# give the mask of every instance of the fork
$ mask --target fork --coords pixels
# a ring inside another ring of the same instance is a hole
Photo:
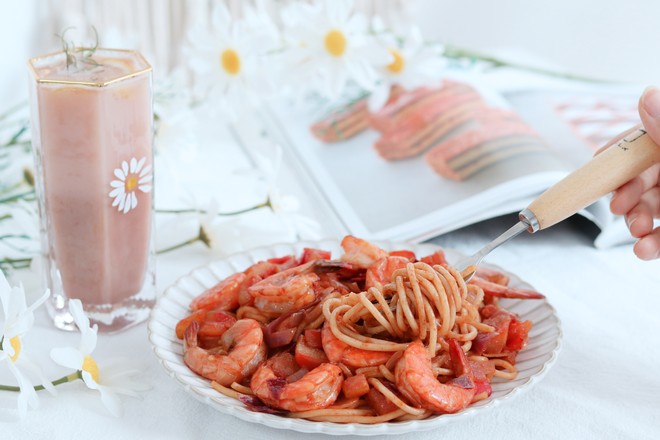
[[[460,261],[455,265],[467,283],[474,276],[480,263],[491,251],[525,231],[533,233],[555,225],[619,187],[656,163],[660,163],[660,147],[651,140],[646,131],[640,128],[622,139],[558,182],[539,196],[525,209],[519,213],[519,222],[471,256]]]

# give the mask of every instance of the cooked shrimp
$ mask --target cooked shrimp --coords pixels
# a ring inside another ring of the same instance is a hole
[[[389,352],[365,350],[351,346],[338,339],[332,332],[330,327],[327,322],[322,329],[322,346],[326,355],[331,362],[342,363],[350,367],[356,368],[381,365],[387,362],[393,353]]]
[[[259,282],[251,286],[248,291],[254,298],[254,304],[256,308],[265,312],[270,313],[282,314],[292,310],[300,309],[314,302],[316,296],[314,288],[314,283],[318,281],[320,277],[314,272],[315,260],[311,262],[285,270],[270,276]]]
[[[397,387],[410,402],[420,407],[439,413],[454,413],[464,408],[470,404],[475,395],[475,387],[471,377],[471,370],[460,345],[454,340],[450,340],[450,352],[455,373],[458,377],[445,384],[438,381],[433,373],[431,360],[422,343],[418,340],[410,344],[395,367],[395,378]],[[455,371],[461,367],[463,371]]]
[[[327,408],[335,402],[342,388],[344,378],[341,370],[338,366],[328,363],[324,363],[310,371],[296,381],[288,383],[285,378],[278,377],[272,367],[271,362],[267,361],[260,366],[252,377],[250,385],[255,395],[265,403],[272,407],[290,411],[304,411]]]
[[[484,279],[477,275],[475,275],[470,281],[470,283],[482,288],[485,294],[497,297],[527,299],[542,299],[546,297],[542,294],[532,290],[512,287],[499,284]]]
[[[202,293],[191,302],[190,307],[194,312],[201,309],[209,310],[218,309],[228,311],[235,309],[239,305],[238,298],[240,288],[247,275],[243,273],[236,273],[219,282]]]
[[[196,373],[206,378],[217,382],[224,386],[228,386],[234,382],[239,382],[244,378],[252,374],[260,363],[265,360],[267,353],[267,347],[264,340],[262,329],[258,322],[251,319],[243,319],[238,321],[225,332],[220,339],[220,347],[211,351],[204,350],[198,344],[199,322],[192,321],[186,331],[184,342],[184,361],[189,368]]]
[[[398,269],[404,269],[410,261],[409,259],[401,256],[388,256],[375,262],[367,269],[366,278],[365,291],[372,287],[376,287],[381,288],[382,286],[391,282],[392,274]]]
[[[201,309],[193,313],[179,321],[176,326],[176,335],[179,339],[183,339],[186,331],[192,321],[198,322],[200,326],[198,333],[198,338],[219,338],[229,328],[236,322],[236,318],[230,314],[221,310],[207,310]]]
[[[341,257],[341,261],[347,262],[357,267],[365,269],[367,268],[377,261],[388,256],[387,252],[377,246],[362,239],[349,235],[344,237],[341,243],[344,253]]]

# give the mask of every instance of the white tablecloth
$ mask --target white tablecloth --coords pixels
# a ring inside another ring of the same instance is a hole
[[[658,340],[660,300],[660,261],[642,262],[635,259],[629,247],[600,250],[593,249],[591,236],[579,230],[575,222],[568,222],[532,236],[524,234],[496,251],[489,260],[519,275],[546,295],[557,310],[563,324],[564,342],[558,361],[543,380],[527,392],[465,422],[450,425],[435,431],[411,433],[396,438],[419,440],[437,438],[465,439],[486,438],[526,439],[533,438],[657,439],[660,434],[660,376],[658,370],[660,355]],[[147,337],[146,323],[119,334],[100,336],[96,356],[100,367],[114,357],[127,358],[144,373],[140,376],[153,387],[140,399],[124,398],[125,414],[120,418],[111,417],[101,403],[97,393],[88,390],[79,382],[60,386],[56,399],[41,391],[41,408],[29,411],[26,420],[2,423],[2,439],[59,439],[82,438],[107,439],[177,439],[212,438],[292,440],[310,438],[309,434],[283,431],[245,422],[219,412],[196,400],[166,374],[153,353]],[[43,308],[38,310],[36,326],[26,344],[38,360],[41,355],[51,378],[60,373],[47,358],[48,348],[59,345],[77,345],[79,334],[54,331]],[[193,247],[158,257],[158,287],[160,291],[193,268],[207,263],[209,256],[200,249]],[[468,228],[435,240],[442,245],[470,252],[508,227],[514,218],[502,218]],[[0,406],[12,408],[15,395],[0,392]],[[0,422],[13,417],[13,411],[0,409]]]

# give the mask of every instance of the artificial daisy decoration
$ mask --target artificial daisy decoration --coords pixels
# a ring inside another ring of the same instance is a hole
[[[17,380],[19,389],[18,402],[18,411],[21,418],[26,416],[28,408],[37,408],[39,401],[35,388],[27,373],[39,378],[42,384],[41,388],[44,388],[55,394],[55,390],[53,384],[47,380],[38,365],[31,361],[24,345],[24,336],[32,327],[34,323],[34,310],[48,299],[50,292],[46,291],[38,300],[28,307],[26,303],[25,293],[22,286],[11,288],[3,273],[0,270],[0,300],[2,304],[3,316],[2,339],[0,357],[0,361],[6,365]],[[14,387],[2,387],[14,391]]]
[[[268,157],[258,153],[254,153],[253,158],[261,175],[264,179],[267,186],[267,203],[275,217],[283,225],[286,235],[295,237],[293,239],[303,239],[312,240],[321,238],[321,227],[319,223],[314,220],[299,213],[300,209],[300,202],[298,198],[292,195],[283,193],[278,185],[278,181],[282,175],[283,151],[279,145],[274,145],[273,157]]]
[[[297,3],[283,10],[282,17],[286,30],[285,37],[291,72],[297,86],[308,82],[315,89],[333,99],[338,98],[349,80],[354,80],[362,89],[371,90],[377,82],[376,67],[388,65],[394,61],[392,55],[382,46],[375,44],[369,32],[367,18],[354,12],[352,0],[326,0],[317,4],[312,5]]]
[[[146,156],[138,160],[134,157],[129,162],[122,161],[121,167],[114,170],[114,176],[118,179],[110,181],[110,186],[113,188],[108,195],[112,198],[114,198],[112,206],[117,208],[119,212],[127,213],[131,210],[136,208],[138,204],[138,199],[136,193],[138,190],[144,193],[149,193],[152,188],[151,182],[153,180],[151,164],[145,166]]]
[[[391,63],[378,67],[379,80],[368,99],[368,106],[371,113],[379,110],[388,100],[392,86],[399,86],[407,90],[412,90],[421,86],[436,87],[440,85],[442,71],[446,68],[446,62],[441,56],[442,48],[438,46],[432,46],[426,45],[419,29],[413,27],[405,38],[397,38],[393,35],[387,33],[381,21],[375,20],[374,26],[375,32],[379,35],[378,40],[389,52],[393,58]]]
[[[55,348],[50,351],[51,359],[56,363],[64,367],[77,370],[80,376],[88,388],[99,391],[103,405],[114,415],[119,417],[122,413],[122,404],[118,394],[139,397],[138,391],[143,391],[147,389],[145,386],[133,381],[130,377],[139,374],[139,370],[115,370],[110,368],[102,372],[92,355],[97,343],[97,326],[90,327],[89,320],[85,314],[80,300],[72,299],[69,303],[69,309],[74,321],[81,333],[81,339],[78,349],[71,347]]]
[[[242,19],[234,19],[224,4],[218,2],[213,11],[210,27],[201,23],[193,27],[188,36],[189,44],[188,50],[189,64],[196,76],[196,94],[207,98],[207,103],[218,104],[225,114],[234,119],[246,109],[248,104],[253,104],[270,91],[270,85],[262,61],[263,55],[281,46],[279,34],[275,26],[261,8],[255,10],[244,5]]]

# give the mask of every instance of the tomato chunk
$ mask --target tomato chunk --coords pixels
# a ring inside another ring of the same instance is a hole
[[[305,338],[302,334],[298,339],[295,349],[295,359],[298,364],[301,367],[311,370],[321,365],[321,364],[329,362],[328,358],[323,350],[318,348],[314,348],[306,344]]]
[[[308,329],[304,331],[305,344],[308,346],[314,348],[322,349],[322,338],[320,329]]]
[[[350,399],[359,397],[364,395],[368,393],[370,388],[366,376],[363,374],[356,374],[356,375],[345,379],[343,386],[343,392],[346,398]]]
[[[393,403],[385,396],[380,392],[372,387],[366,395],[366,400],[370,407],[379,415],[387,414],[394,411],[399,408]],[[388,385],[385,383],[386,387]]]
[[[528,339],[528,334],[532,326],[532,322],[528,320],[521,322],[517,318],[513,318],[509,326],[505,349],[513,351],[520,351],[526,346]]]
[[[435,265],[443,265],[447,264],[447,262],[444,251],[442,250],[438,250],[432,254],[424,257],[420,260],[432,266]]]

